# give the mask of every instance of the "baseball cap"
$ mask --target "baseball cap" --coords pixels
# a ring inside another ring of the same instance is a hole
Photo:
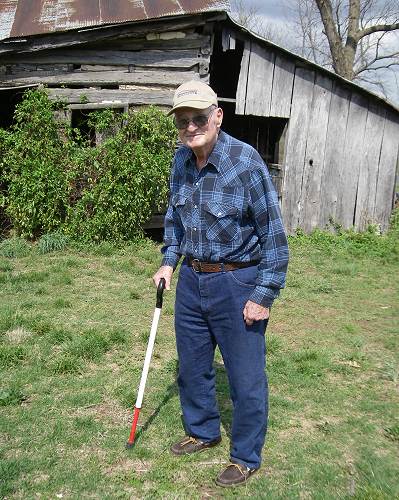
[[[213,105],[218,105],[216,94],[210,86],[202,82],[196,80],[185,82],[176,89],[174,96],[172,109],[166,114],[171,115],[176,109],[185,107],[199,109],[205,109]]]

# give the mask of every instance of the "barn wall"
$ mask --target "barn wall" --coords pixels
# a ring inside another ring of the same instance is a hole
[[[399,144],[399,115],[388,106],[308,64],[271,46],[267,46],[242,33],[236,33],[244,43],[235,101],[235,115],[270,117],[289,120],[284,148],[282,210],[287,229],[291,234],[298,226],[308,232],[317,227],[323,228],[332,220],[348,228],[365,229],[369,223],[379,224],[383,230],[387,228],[392,205]],[[4,46],[0,51],[0,86],[20,86],[43,83],[52,97],[60,97],[69,103],[71,108],[122,107],[150,104],[170,106],[174,90],[181,82],[192,79],[209,81],[210,63],[215,26],[203,19],[183,19],[129,26],[112,27],[106,32],[95,30],[81,33],[54,35],[53,39],[33,39],[25,52],[9,54]],[[233,34],[225,48],[234,50],[234,32]]]
[[[328,75],[324,75],[315,68],[298,63],[271,47],[262,46],[254,40],[248,40],[245,45],[237,91],[236,114],[272,117],[276,116],[289,118],[284,164],[284,183],[282,199],[282,212],[287,229],[291,234],[299,227],[308,233],[317,227],[324,228],[332,221],[348,228],[363,230],[370,224],[377,224],[383,231],[387,230],[393,205],[396,166],[398,161],[399,135],[399,114],[390,110],[388,106]]]

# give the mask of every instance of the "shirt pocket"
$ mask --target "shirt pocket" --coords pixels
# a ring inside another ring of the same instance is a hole
[[[172,203],[173,209],[180,219],[182,225],[185,229],[187,226],[189,221],[188,221],[190,213],[188,196],[177,193],[172,198]]]
[[[209,201],[204,206],[206,226],[207,224],[206,235],[208,240],[223,243],[230,242],[239,238],[240,234],[238,218],[238,209],[233,206],[217,202]]]

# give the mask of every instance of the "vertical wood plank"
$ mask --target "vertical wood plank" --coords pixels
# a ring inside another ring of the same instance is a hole
[[[339,84],[333,84],[327,132],[325,155],[321,183],[321,205],[319,217],[319,227],[325,228],[331,219],[336,220],[337,204],[338,198],[340,195],[338,188],[338,180],[344,159],[344,143],[347,126],[347,119],[349,111],[350,97],[350,91]]]
[[[353,92],[351,98],[349,109],[348,122],[345,138],[342,168],[338,179],[338,194],[336,219],[345,229],[353,227],[354,221],[357,189],[359,176],[360,166],[362,162],[364,138],[368,111],[368,103],[366,98],[359,94]]]
[[[393,112],[389,111],[386,116],[378,173],[375,203],[374,220],[379,223],[382,231],[386,231],[389,225],[389,221],[393,206],[393,200],[395,185],[396,169],[397,169],[399,150],[399,121],[397,117]]]
[[[301,205],[302,209],[299,214],[299,226],[306,232],[310,232],[319,225],[321,202],[321,187],[326,145],[327,132],[331,98],[332,80],[330,78],[317,74],[314,88],[312,105],[311,107],[304,165],[301,199]]]
[[[273,84],[270,111],[270,116],[277,117],[289,118],[290,114],[291,102],[295,68],[295,64],[287,59],[278,55],[276,55],[274,70]]]
[[[235,111],[237,115],[245,115],[245,108],[247,92],[247,88],[248,74],[251,52],[251,43],[248,39],[245,42],[240,71],[237,88],[236,95],[236,107]]]
[[[273,78],[274,62],[275,54],[271,51],[264,48],[255,43],[252,43],[251,50],[251,54],[249,66],[246,102],[245,115],[270,116],[270,107]]]
[[[385,109],[370,100],[364,139],[364,146],[362,154],[363,158],[360,168],[357,195],[356,200],[355,223],[355,229],[361,231],[365,230],[370,223],[374,223],[375,195],[376,196],[378,168],[384,130],[385,114]]]
[[[298,225],[299,215],[301,207],[300,200],[303,170],[306,147],[306,142],[311,115],[310,111],[313,97],[314,81],[315,75],[313,71],[303,68],[297,68],[295,72],[294,86],[291,109],[291,114],[289,122],[284,177],[284,187],[282,201],[282,209],[283,217],[286,228],[289,233],[293,233],[296,229]]]

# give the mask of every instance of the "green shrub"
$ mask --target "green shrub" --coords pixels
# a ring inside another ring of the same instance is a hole
[[[15,124],[10,132],[0,131],[0,208],[10,220],[17,234],[29,238],[35,238],[45,234],[39,245],[39,250],[43,253],[63,248],[66,244],[63,234],[85,242],[111,241],[116,242],[133,239],[142,234],[142,227],[151,214],[167,201],[169,172],[176,138],[176,133],[171,119],[161,111],[153,107],[123,115],[107,110],[90,114],[89,123],[104,140],[95,147],[77,130],[73,130],[68,124],[56,122],[54,112],[64,104],[50,101],[44,89],[26,91],[24,100],[16,107]]]
[[[31,238],[43,232],[50,232],[56,230],[63,222],[66,211],[66,204],[69,188],[67,172],[68,159],[67,146],[62,140],[58,132],[59,128],[54,118],[53,112],[58,105],[50,101],[43,90],[32,90],[25,93],[26,97],[16,108],[14,117],[15,124],[12,130],[12,141],[7,142],[13,146],[8,148],[7,155],[3,157],[5,168],[5,181],[7,185],[7,191],[5,203],[5,210],[18,234]]]
[[[143,111],[130,114],[124,127],[118,132],[99,146],[79,158],[76,167],[78,173],[77,178],[83,179],[86,184],[81,196],[75,203],[70,205],[66,221],[67,230],[75,238],[91,241],[110,240],[114,241],[131,240],[141,233],[141,228],[154,211],[158,210],[167,201],[169,168],[172,160],[175,133],[171,120],[153,107]]]

